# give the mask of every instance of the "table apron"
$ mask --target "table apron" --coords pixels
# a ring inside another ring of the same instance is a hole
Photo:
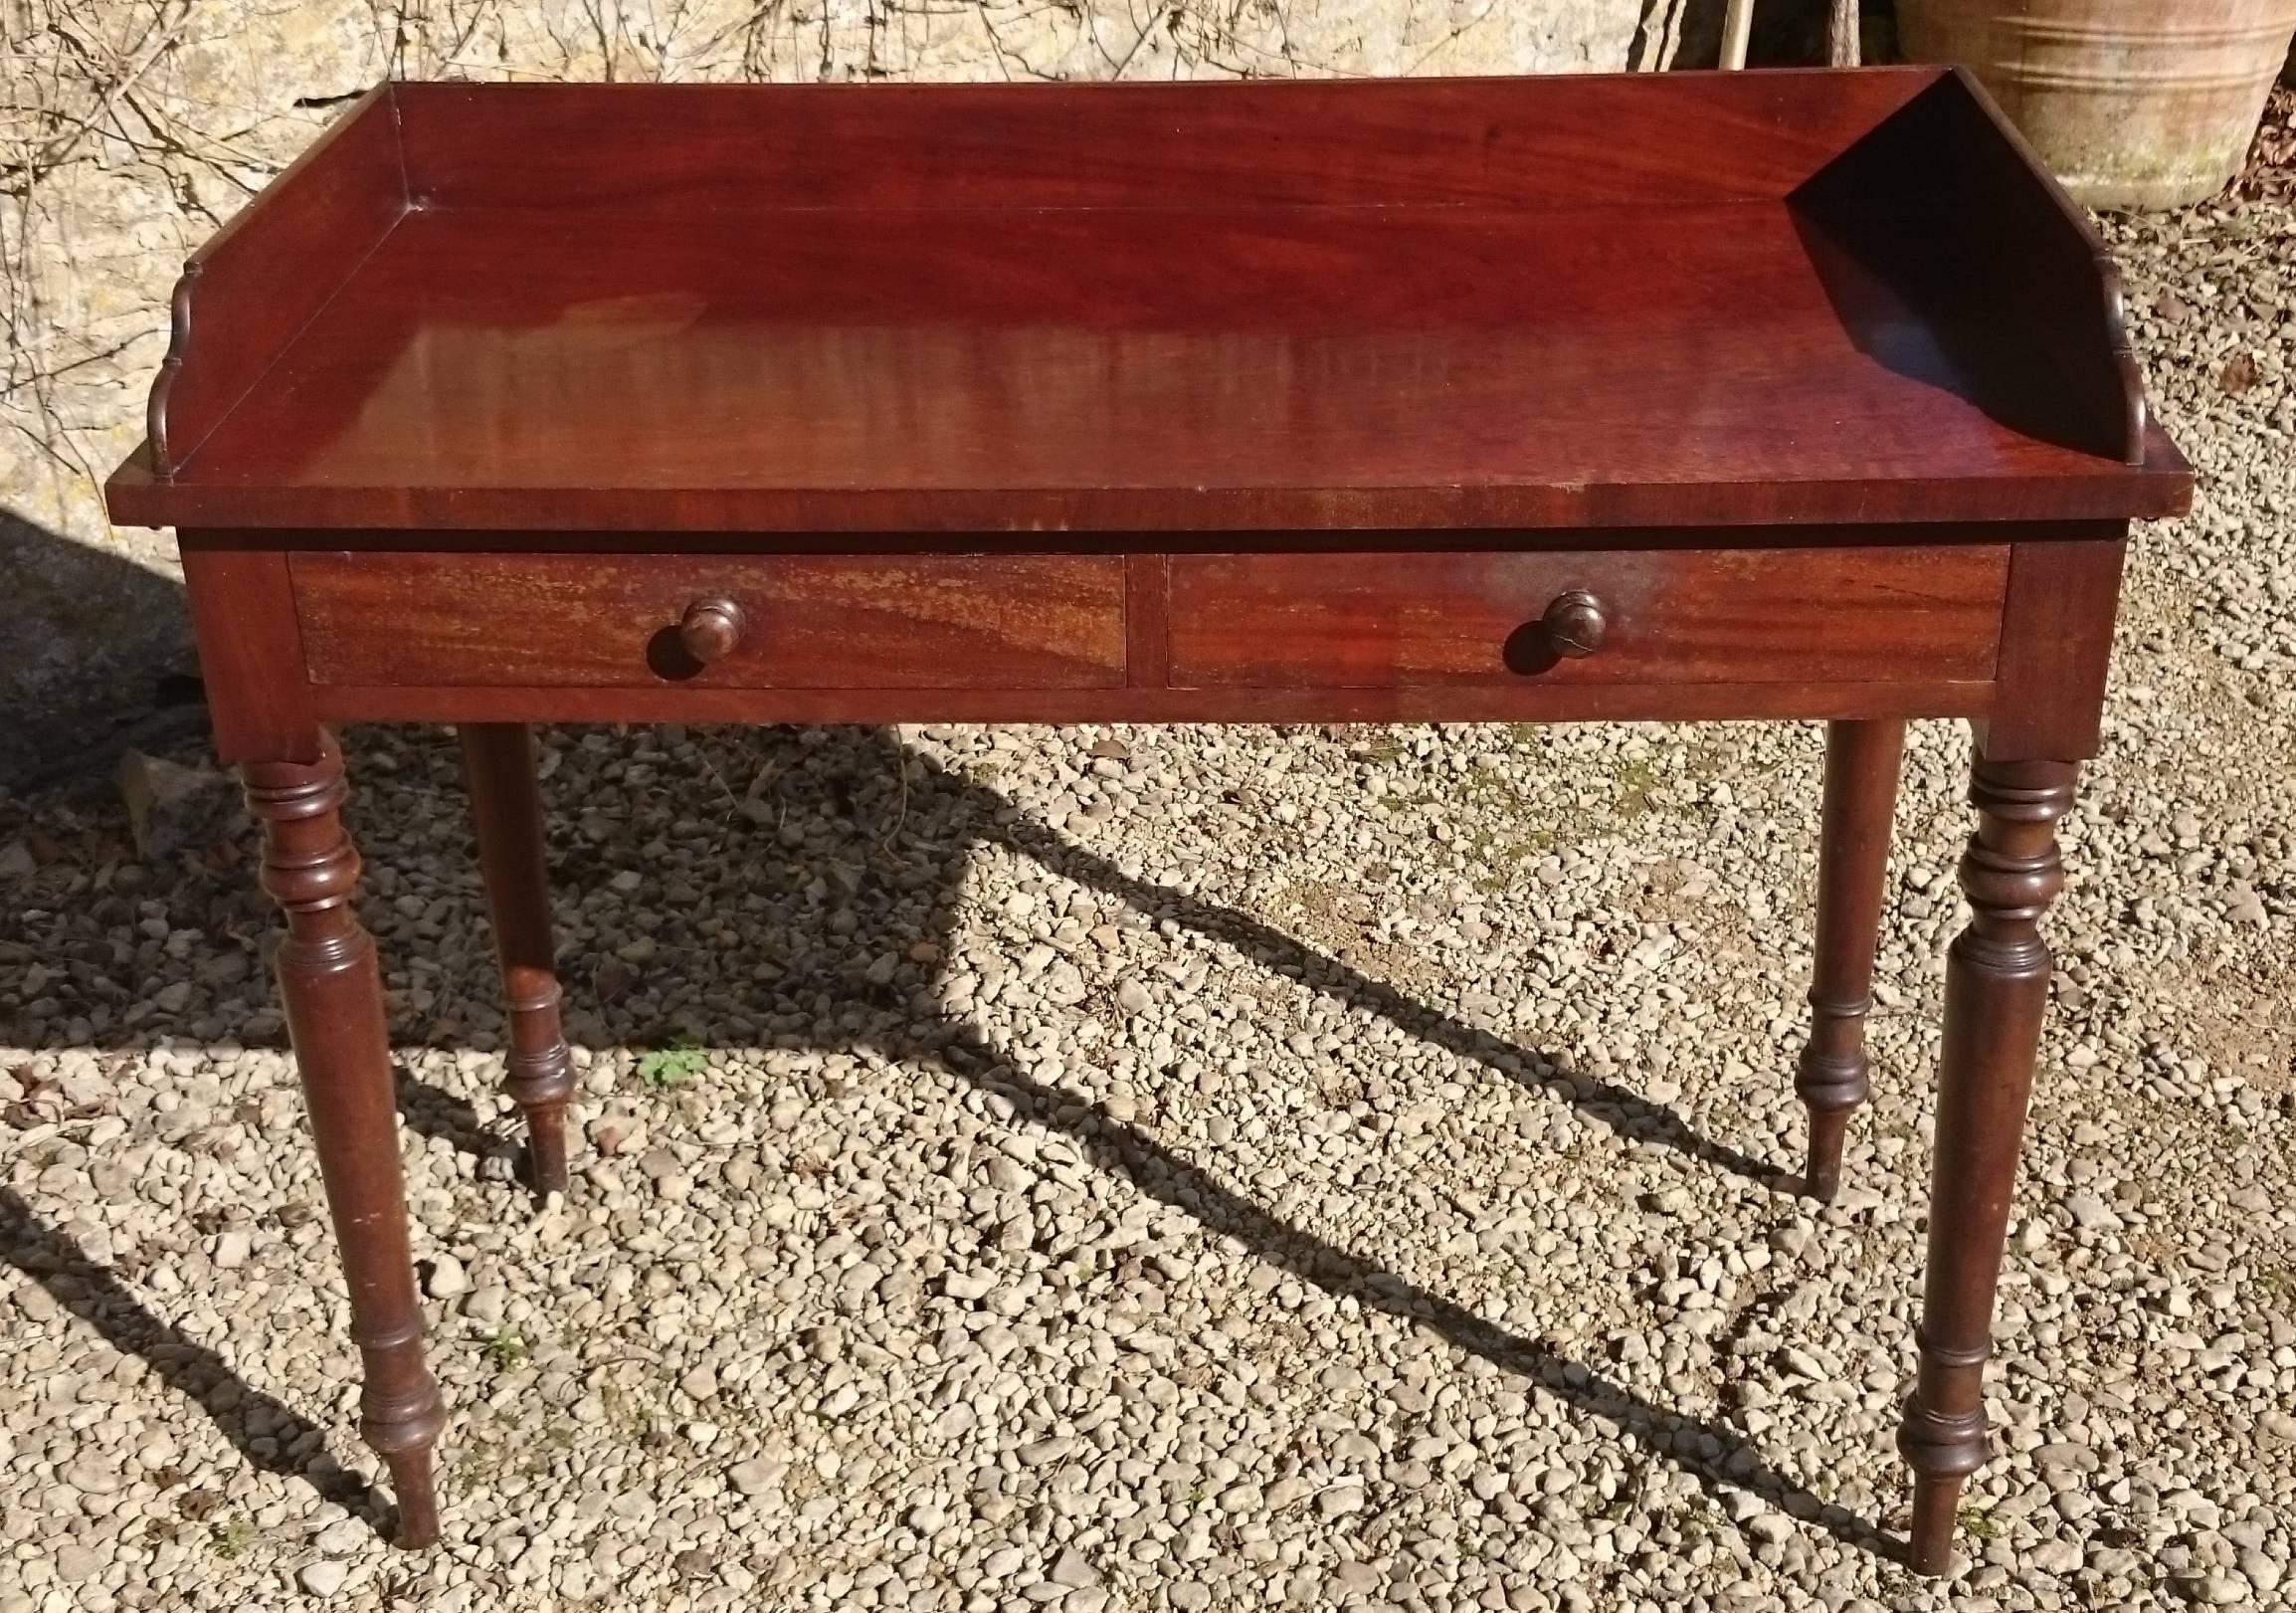
[[[1533,549],[1210,545],[993,547],[791,551],[648,547],[660,534],[584,549],[538,534],[493,550],[362,542],[360,534],[186,533],[182,550],[223,759],[308,759],[320,724],[347,721],[531,722],[1347,722],[1969,718],[1996,759],[2094,755],[2126,529],[2064,523],[1909,532],[1772,530],[1749,541]],[[1588,594],[1603,606],[1592,645],[1557,638],[1558,607]]]
[[[1240,723],[1835,719],[1893,716],[1983,718],[1992,707],[1996,686],[1990,681],[1916,683],[1585,685],[1484,688],[1456,685],[1380,688],[1284,688],[1033,690],[802,689],[320,686],[310,690],[311,714],[323,721],[711,722],[731,724],[948,722],[1181,722]]]

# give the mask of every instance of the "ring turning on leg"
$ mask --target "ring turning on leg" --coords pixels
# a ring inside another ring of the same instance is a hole
[[[461,735],[480,867],[490,911],[510,1026],[504,1090],[520,1109],[528,1128],[531,1184],[537,1193],[568,1191],[569,1171],[565,1111],[575,1085],[572,1060],[560,1026],[560,991],[552,938],[542,817],[529,729],[518,723],[464,724]]]
[[[1949,953],[1917,1384],[1905,1408],[1898,1446],[1916,1474],[1909,1562],[1919,1574],[1943,1574],[1951,1561],[1956,1512],[1964,1481],[1989,1455],[1982,1377],[1990,1349],[1996,1292],[2051,968],[2038,921],[2063,885],[2053,826],[2071,805],[2078,765],[2068,762],[1980,762],[1975,767],[1971,797],[1980,817],[1959,871],[1972,915]]]
[[[1796,1093],[1809,1110],[1809,1148],[1803,1189],[1817,1200],[1831,1201],[1838,1189],[1841,1160],[1850,1113],[1868,1098],[1870,1081],[1864,1034],[1881,912],[1891,822],[1906,729],[1900,718],[1829,723],[1824,777],[1814,980],[1809,999],[1813,1014],[1812,1033],[1797,1070]]]
[[[446,1420],[441,1395],[425,1364],[400,1169],[396,1108],[380,976],[374,946],[352,907],[360,861],[338,817],[346,796],[340,753],[329,736],[313,763],[251,763],[242,768],[248,799],[265,832],[262,884],[285,911],[288,931],[277,952],[277,975],[349,1291],[353,1337],[364,1359],[361,1434],[389,1466],[399,1508],[399,1544],[430,1545],[440,1532],[430,1454]]]

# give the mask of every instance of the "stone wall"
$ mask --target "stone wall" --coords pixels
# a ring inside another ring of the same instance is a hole
[[[602,80],[934,80],[1534,73],[1658,68],[1714,59],[1720,0],[0,0],[9,93],[0,97],[0,273],[9,323],[0,433],[0,569],[12,597],[0,683],[0,782],[141,698],[155,668],[188,664],[166,536],[108,528],[97,492],[103,474],[138,440],[143,393],[165,347],[163,302],[182,258],[247,200],[360,90],[385,76]]]

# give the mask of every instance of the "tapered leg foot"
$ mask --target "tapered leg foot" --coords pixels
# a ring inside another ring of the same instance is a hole
[[[560,991],[552,939],[542,815],[529,730],[521,724],[490,723],[463,725],[461,735],[479,861],[493,926],[510,1028],[505,1090],[525,1117],[529,1142],[529,1179],[537,1193],[566,1192],[570,1183],[565,1113],[574,1086],[573,1066],[560,1024]]]
[[[1813,1013],[1812,1035],[1799,1064],[1795,1090],[1809,1111],[1809,1152],[1803,1180],[1807,1195],[1827,1202],[1838,1192],[1841,1160],[1850,1114],[1870,1094],[1870,1072],[1864,1044],[1892,819],[1905,733],[1902,719],[1836,721],[1828,725],[1821,829],[1815,973],[1809,999]]]
[[[340,753],[328,736],[313,763],[250,763],[242,769],[249,801],[264,829],[263,885],[284,909],[288,930],[277,953],[276,970],[349,1292],[353,1337],[364,1359],[361,1434],[390,1466],[402,1520],[401,1543],[426,1545],[439,1534],[430,1453],[445,1424],[444,1402],[425,1364],[399,1160],[397,1121],[381,982],[374,946],[352,907],[360,862],[338,816],[346,797]]]
[[[2003,1248],[2048,987],[2050,960],[2038,921],[2063,885],[2053,826],[2071,804],[2078,766],[2068,762],[1980,762],[1974,770],[1972,798],[1980,819],[1960,869],[1972,915],[1949,955],[1917,1383],[1906,1405],[1898,1444],[1917,1481],[1908,1560],[1917,1573],[1943,1574],[1951,1563],[1956,1508],[1964,1482],[1989,1455],[1983,1389]]]
[[[422,1549],[437,1544],[441,1531],[436,1497],[433,1454],[428,1446],[409,1450],[386,1459],[398,1504],[393,1543],[403,1549]]]

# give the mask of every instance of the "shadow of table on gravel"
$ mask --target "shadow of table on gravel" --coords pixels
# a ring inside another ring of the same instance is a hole
[[[987,785],[960,776],[882,730],[751,729],[724,741],[737,750],[674,782],[692,822],[698,792],[713,793],[724,816],[705,855],[747,890],[779,901],[763,920],[744,907],[744,956],[707,940],[672,888],[643,882],[622,909],[667,943],[658,975],[676,982],[681,1006],[652,997],[649,986],[592,994],[594,970],[564,942],[569,1017],[594,1014],[613,1045],[650,1046],[670,1035],[838,1051],[868,1048],[892,1062],[932,1062],[1011,1106],[1011,1121],[1070,1137],[1089,1161],[1323,1292],[1425,1325],[1456,1347],[1518,1375],[1707,1485],[1742,1487],[1867,1552],[1894,1550],[1874,1523],[1827,1505],[1770,1467],[1741,1433],[1645,1399],[1536,1337],[1526,1337],[1279,1218],[1098,1103],[1030,1079],[977,1022],[939,1007],[937,963],[883,971],[885,956],[952,957],[961,881],[976,848],[1001,845],[1155,921],[1169,920],[1528,1088],[1563,1100],[1603,1125],[1774,1188],[1793,1179],[1699,1133],[1675,1111],[1617,1085],[1578,1076],[1378,980],[1244,913],[1126,874]],[[0,1250],[123,1349],[192,1360],[167,1380],[197,1400],[219,1358],[184,1342],[20,1200],[6,1202]],[[554,898],[561,919],[625,870],[647,871],[651,853],[630,824],[594,820],[581,803],[550,801]],[[513,1144],[452,1095],[402,1077],[401,1108],[414,1128],[498,1157]],[[391,848],[442,841],[439,824],[378,822],[375,794],[360,791],[361,749],[353,736],[353,832],[385,868]],[[245,1420],[210,1413],[252,1461],[277,1467],[279,1449],[317,1450],[312,1426],[269,1401],[262,1422],[287,1424],[287,1439],[251,1440]],[[482,945],[472,945],[451,992],[476,1005],[495,996]],[[771,778],[772,812],[743,811],[725,773]],[[438,795],[454,793],[448,745],[423,753]],[[328,1464],[303,1476],[342,1500],[341,1472]],[[400,1026],[394,1039],[459,1045],[458,1037]],[[253,892],[245,861],[232,877]]]

